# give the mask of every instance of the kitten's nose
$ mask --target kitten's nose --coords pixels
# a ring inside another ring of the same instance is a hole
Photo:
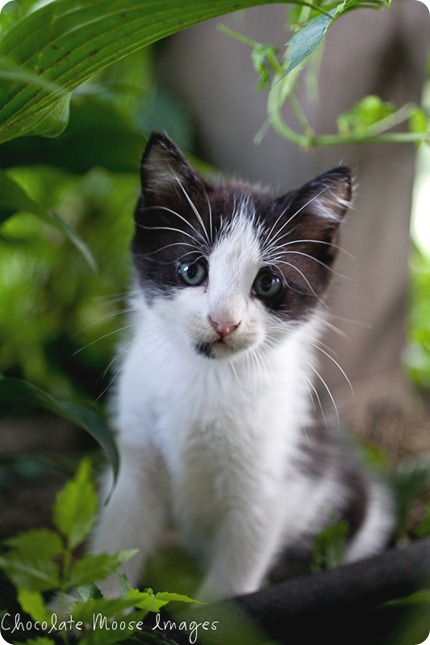
[[[215,330],[221,339],[226,337],[232,334],[240,325],[240,320],[238,323],[228,320],[224,320],[220,322],[213,320],[209,314],[209,320],[212,326]]]

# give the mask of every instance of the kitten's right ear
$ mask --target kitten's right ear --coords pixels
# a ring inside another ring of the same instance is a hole
[[[192,188],[202,188],[202,179],[190,165],[176,145],[167,135],[155,132],[151,135],[143,155],[141,165],[141,174],[142,194],[150,198],[156,198],[167,193],[179,193],[183,190],[194,192]]]

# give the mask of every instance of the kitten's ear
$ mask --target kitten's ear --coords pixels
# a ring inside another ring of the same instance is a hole
[[[328,266],[332,264],[337,253],[338,231],[339,225],[351,203],[352,189],[352,181],[350,169],[344,166],[339,166],[319,175],[283,199],[288,199],[288,206],[286,210],[289,220],[289,227],[292,232],[301,239],[307,241],[308,245],[306,252],[315,257],[322,263]]]
[[[141,167],[141,182],[143,195],[154,198],[170,192],[181,192],[181,186],[188,192],[194,188],[202,188],[202,178],[189,164],[174,142],[166,134],[153,133],[148,142],[142,158]]]
[[[352,181],[351,172],[349,168],[345,166],[338,166],[316,177],[296,191],[294,197],[292,206],[300,219],[304,217],[316,217],[315,222],[318,229],[318,220],[323,225],[336,228],[342,219],[351,204],[352,190]]]

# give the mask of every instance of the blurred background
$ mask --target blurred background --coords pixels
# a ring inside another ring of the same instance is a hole
[[[321,394],[332,407],[328,390],[333,393],[346,427],[359,438],[382,447],[386,462],[392,466],[413,455],[430,456],[430,147],[407,144],[364,145],[303,151],[269,129],[258,145],[253,141],[267,119],[267,92],[254,90],[257,82],[248,47],[217,29],[221,23],[261,43],[272,43],[283,49],[288,21],[284,6],[270,5],[244,11],[196,26],[116,63],[73,93],[70,124],[58,139],[22,138],[3,145],[0,165],[38,201],[57,211],[89,246],[99,267],[94,272],[62,234],[24,211],[6,220],[0,228],[0,372],[6,376],[26,379],[61,400],[82,400],[105,407],[117,368],[114,359],[121,339],[127,334],[127,292],[130,281],[129,244],[133,229],[132,214],[139,190],[139,162],[148,134],[154,129],[165,130],[203,172],[231,175],[271,186],[283,193],[338,162],[353,166],[356,188],[353,208],[344,227],[337,277],[329,298],[329,322],[325,342],[329,349],[320,356]],[[414,0],[397,0],[390,9],[379,11],[363,10],[343,18],[328,34],[321,59],[305,76],[298,92],[311,122],[322,132],[332,132],[338,114],[369,93],[400,105],[423,100],[430,110],[430,14],[423,4]],[[0,534],[6,535],[35,524],[44,524],[58,483],[75,469],[77,455],[96,448],[89,438],[66,422],[43,415],[11,419],[0,414]]]

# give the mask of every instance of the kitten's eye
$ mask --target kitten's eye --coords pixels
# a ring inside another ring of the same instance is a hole
[[[201,261],[197,261],[192,263],[184,262],[179,265],[178,270],[179,275],[182,280],[186,285],[191,286],[198,286],[202,284],[206,279],[208,274],[207,267],[205,263]]]
[[[272,272],[265,270],[258,274],[252,286],[252,292],[258,297],[262,299],[271,299],[278,295],[282,289],[282,282],[280,278]]]

